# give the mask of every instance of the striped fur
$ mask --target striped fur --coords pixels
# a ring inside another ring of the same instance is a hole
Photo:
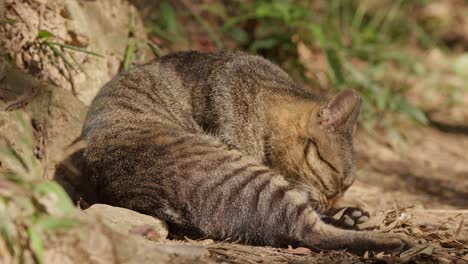
[[[360,98],[355,92],[345,91],[327,101],[296,85],[284,71],[262,58],[241,53],[224,53],[212,54],[193,52],[185,52],[171,55],[117,76],[100,91],[92,103],[81,137],[88,145],[79,158],[83,175],[87,176],[96,193],[97,201],[128,208],[166,220],[170,224],[171,232],[239,241],[250,244],[279,246],[300,245],[322,249],[348,249],[355,252],[367,250],[389,250],[401,248],[406,240],[398,236],[343,230],[322,223],[318,213],[330,207],[330,201],[341,195],[354,181],[354,158],[352,146],[352,134],[360,107]]]

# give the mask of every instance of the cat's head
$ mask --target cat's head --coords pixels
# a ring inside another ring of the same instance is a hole
[[[298,105],[297,111],[302,112],[297,115],[295,123],[289,120],[288,137],[287,144],[277,148],[279,166],[283,174],[288,178],[294,181],[314,195],[319,191],[322,196],[321,206],[328,207],[348,189],[355,179],[355,157],[353,147],[353,137],[361,106],[361,98],[355,90],[346,90],[340,92],[327,101],[318,104],[314,102],[304,106]]]

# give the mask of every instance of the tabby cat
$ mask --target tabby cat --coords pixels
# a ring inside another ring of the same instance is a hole
[[[412,243],[405,237],[400,235],[341,229],[323,222],[320,217],[353,182],[355,175],[352,139],[361,104],[360,96],[353,90],[342,91],[328,101],[299,86],[279,67],[260,57],[237,52],[215,53],[183,52],[166,56],[154,62],[120,74],[102,88],[92,103],[81,136],[88,146],[79,153],[80,169],[90,182],[95,192],[94,201],[132,209],[167,221],[172,232],[259,245],[282,246],[305,246],[317,250],[344,248],[359,254],[367,250],[382,251],[399,250]]]

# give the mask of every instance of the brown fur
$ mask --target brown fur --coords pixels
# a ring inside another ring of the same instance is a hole
[[[241,53],[224,53],[212,54],[193,52],[185,52],[167,56],[149,64],[119,75],[102,89],[92,103],[81,137],[88,146],[75,156],[83,175],[88,178],[97,201],[128,208],[160,218],[168,222],[172,232],[224,239],[239,240],[246,243],[272,246],[301,245],[321,249],[348,249],[354,252],[369,250],[392,250],[402,248],[408,240],[400,236],[344,230],[325,224],[320,219],[319,213],[330,207],[330,202],[341,195],[354,181],[354,155],[352,145],[352,136],[361,104],[359,96],[353,91],[343,91],[328,101],[299,86],[280,68],[262,58]]]

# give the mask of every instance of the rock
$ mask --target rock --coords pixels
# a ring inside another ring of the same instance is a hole
[[[4,100],[0,104],[0,135],[8,141],[14,149],[29,159],[34,158],[41,168],[46,179],[51,179],[55,171],[55,164],[64,158],[64,149],[79,136],[87,109],[85,105],[69,91],[58,88],[39,81],[3,60],[0,64],[0,75],[4,76],[0,81],[0,98]],[[18,114],[23,117],[32,133],[28,134],[21,125]],[[2,162],[3,169],[17,169],[13,163]],[[25,136],[33,141],[33,157],[30,157],[31,147],[25,141]]]
[[[86,213],[100,217],[104,223],[114,230],[115,230],[123,234],[129,234],[141,236],[151,240],[164,239],[168,237],[168,228],[165,222],[156,218],[133,211],[128,209],[101,204],[95,204],[85,210]]]
[[[110,223],[108,218],[102,217],[101,213],[106,212],[118,217],[131,219],[144,222],[148,217],[126,209],[113,207],[104,205],[97,205],[90,208],[94,208],[86,212],[76,211],[76,218],[78,222],[72,229],[49,236],[45,243],[46,247],[44,254],[45,258],[44,263],[56,264],[69,263],[132,263],[139,264],[150,263],[154,264],[167,263],[215,263],[215,261],[209,258],[210,252],[205,248],[178,243],[174,243],[169,246],[164,243],[153,242],[134,235],[129,235],[115,229],[115,225]],[[125,228],[120,226],[121,230]]]

